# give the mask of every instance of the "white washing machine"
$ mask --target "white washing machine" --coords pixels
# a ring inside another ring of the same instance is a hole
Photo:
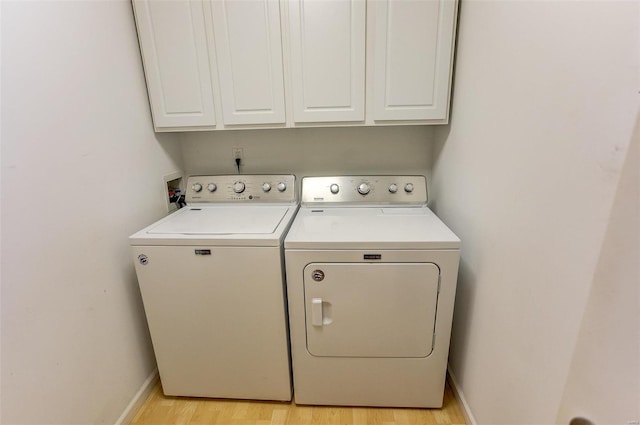
[[[291,175],[220,175],[189,177],[186,194],[187,207],[151,225],[130,237],[136,270],[163,390],[166,395],[224,398],[278,400],[291,400],[291,386],[283,254],[283,239],[299,206],[295,192],[295,177]]]
[[[433,407],[442,406],[459,257],[460,240],[427,207],[426,179],[422,176],[343,176],[339,177],[307,177],[302,180],[301,207],[285,240],[285,252],[295,398],[296,403],[326,405]]]

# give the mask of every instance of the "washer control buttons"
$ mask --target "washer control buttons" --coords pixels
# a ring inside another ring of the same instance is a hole
[[[207,187],[208,191],[211,192],[215,192],[217,189],[217,185],[214,183],[209,183]]]
[[[271,184],[267,182],[265,182],[262,184],[262,188],[263,192],[269,192],[271,189]]]
[[[362,195],[367,195],[370,191],[370,187],[368,183],[362,183],[357,187],[357,191]]]
[[[391,184],[390,184],[388,189],[390,193],[396,193],[398,189],[398,188],[397,184],[393,183]]]
[[[234,183],[233,188],[234,192],[238,194],[242,193],[245,189],[245,185],[244,182],[238,181]]]
[[[199,183],[194,183],[192,186],[192,190],[196,192],[200,192],[202,189],[202,185]]]
[[[407,183],[404,187],[405,192],[409,193],[413,192],[414,188],[414,185],[411,183]]]
[[[283,192],[286,190],[287,186],[284,182],[279,182],[277,186],[278,191]]]
[[[331,193],[336,194],[339,192],[339,185],[337,184],[332,184],[331,183],[330,188]]]

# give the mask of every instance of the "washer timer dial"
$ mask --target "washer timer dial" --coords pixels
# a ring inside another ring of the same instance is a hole
[[[238,181],[234,183],[233,188],[234,192],[238,194],[242,193],[245,189],[245,185],[244,182]]]

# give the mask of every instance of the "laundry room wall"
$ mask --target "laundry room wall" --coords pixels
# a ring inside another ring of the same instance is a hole
[[[638,120],[621,175],[603,244],[574,352],[557,422],[565,425],[574,416],[589,418],[594,424],[632,424],[640,419],[640,265],[638,261],[640,257],[640,120]]]
[[[241,173],[292,173],[300,177],[308,175],[389,174],[429,174],[431,143],[433,139],[433,128],[425,126],[391,126],[377,128],[363,127],[285,129],[185,133],[182,145],[185,168],[188,174],[220,174],[237,172],[232,151],[232,147],[242,147],[244,155]]]
[[[454,93],[451,125],[438,130],[433,152],[432,207],[462,239],[461,264],[449,366],[477,424],[547,424],[588,413],[567,404],[560,418],[558,414],[573,361],[582,361],[575,351],[589,297],[600,292],[591,285],[601,277],[600,267],[615,267],[615,263],[598,263],[610,218],[610,213],[638,111],[639,39],[637,2],[605,2],[471,1],[461,2]],[[625,383],[618,387],[595,388],[602,403],[613,402],[634,386]],[[637,323],[617,322],[617,331],[631,345],[638,343]],[[634,370],[631,357],[621,356],[624,361],[607,366],[620,377]],[[601,416],[602,412],[590,412],[598,424],[622,423]],[[622,285],[623,297],[638,297],[628,285]]]
[[[178,136],[153,134],[130,1],[1,1],[2,86],[1,139],[2,226],[1,231],[1,423],[6,424],[114,424],[155,367],[127,237],[166,213],[162,176],[182,169]]]

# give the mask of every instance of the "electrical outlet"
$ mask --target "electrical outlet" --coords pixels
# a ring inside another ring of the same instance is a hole
[[[235,147],[233,148],[232,149],[233,159],[239,159],[243,160],[244,159],[243,152],[243,148]]]

